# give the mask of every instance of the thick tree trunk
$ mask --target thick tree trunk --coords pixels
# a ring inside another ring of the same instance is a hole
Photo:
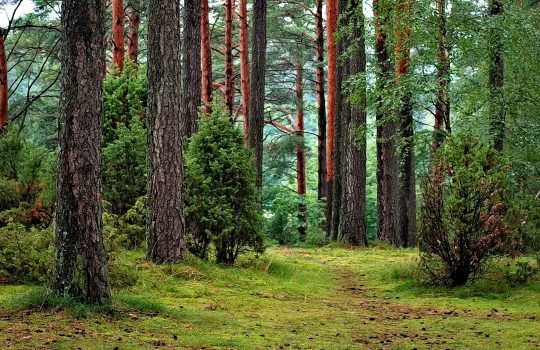
[[[327,236],[332,237],[332,214],[333,192],[334,170],[334,148],[335,126],[336,105],[337,85],[337,48],[335,35],[337,30],[338,12],[338,0],[327,0],[326,5],[327,33],[327,50],[328,72],[328,88],[327,111],[327,147],[326,152],[327,170],[327,201],[326,210]]]
[[[258,188],[262,190],[263,141],[264,119],[265,85],[267,30],[266,26],[267,20],[267,0],[254,0],[253,7],[253,18],[256,19],[253,23],[252,52],[252,69],[250,83],[250,89],[251,95],[249,119],[249,143],[254,153],[257,175],[256,183]]]
[[[201,0],[201,55],[202,77],[202,101],[205,107],[206,113],[210,113],[210,104],[212,96],[212,63],[211,46],[209,20],[209,5],[208,0]]]
[[[389,5],[379,0],[373,0],[375,36],[376,42],[375,46],[378,66],[377,79],[377,95],[376,110],[377,132],[377,186],[378,208],[378,220],[377,233],[379,239],[395,245],[399,244],[398,227],[398,162],[396,155],[396,139],[397,127],[395,119],[392,113],[392,107],[385,100],[384,96],[392,87],[392,77],[394,69],[387,47],[387,36],[386,29],[389,19]]]
[[[225,101],[227,110],[231,116],[234,111],[234,82],[233,49],[233,43],[232,22],[234,10],[232,0],[225,0],[225,38],[224,42],[225,76]]]
[[[449,54],[446,23],[447,18],[446,11],[446,0],[437,0],[438,26],[437,51],[437,62],[436,66],[437,70],[436,74],[437,82],[437,100],[435,106],[435,120],[433,140],[433,153],[437,150],[443,142],[447,134],[451,134],[450,113],[450,104],[448,96],[448,92],[450,80],[450,69]]]
[[[107,267],[107,258],[102,235],[101,178],[101,152],[103,97],[103,81],[105,69],[105,0],[96,1],[82,0],[64,0],[62,4],[61,21],[61,95],[60,100],[59,139],[60,150],[58,162],[56,220],[56,257],[52,288],[57,295],[69,295],[90,302],[100,303],[110,298]],[[78,285],[81,278],[84,285]]]
[[[347,162],[346,167],[344,198],[345,214],[345,237],[348,243],[355,246],[367,246],[366,207],[366,131],[367,99],[367,81],[363,75],[358,84],[351,87],[350,95],[359,97],[351,106],[350,120],[347,126],[346,155]],[[352,17],[352,33],[351,41],[355,48],[350,58],[350,76],[357,76],[366,72],[366,61],[364,15],[360,0],[351,0],[349,10]]]
[[[7,65],[7,59],[5,49],[5,41],[7,34],[7,30],[0,28],[0,132],[2,132],[6,127],[8,119],[8,92]]]
[[[399,152],[400,161],[399,216],[399,230],[400,244],[405,247],[416,246],[416,178],[414,148],[414,129],[412,99],[412,93],[407,78],[410,73],[410,60],[411,42],[412,0],[399,0],[396,7],[397,11],[395,18],[395,36],[396,40],[395,51],[397,61],[396,70],[396,85],[403,85],[397,90],[401,92],[401,105],[399,110],[400,130],[400,143]]]
[[[327,181],[326,136],[326,108],[324,66],[324,35],[323,12],[323,0],[317,0],[316,19],[316,60],[317,64],[316,73],[317,116],[318,118],[318,199],[321,200],[327,197]]]
[[[124,68],[124,58],[125,54],[124,41],[124,11],[123,0],[112,0],[112,20],[113,52],[113,67],[117,68],[119,72],[122,72]]]
[[[307,216],[306,193],[306,154],[304,142],[304,106],[303,65],[299,63],[296,68],[296,135],[298,138],[296,147],[297,165],[297,192],[299,197],[298,212],[298,216],[301,224],[299,228],[299,234],[301,241],[305,241],[307,230]]]
[[[240,48],[241,86],[242,104],[243,126],[246,147],[249,143],[249,125],[248,127],[249,119],[250,83],[249,54],[248,50],[249,46],[248,19],[247,4],[247,0],[240,0],[239,5],[240,9],[239,13],[240,21]]]
[[[148,230],[148,258],[156,262],[171,262],[183,259],[186,250],[185,243],[185,225],[183,213],[183,165],[182,161],[183,149],[181,122],[183,118],[180,99],[181,93],[180,44],[181,39],[179,2],[175,0],[150,0],[148,11],[148,130],[148,191],[149,201]]]
[[[201,103],[201,81],[202,77],[201,64],[201,33],[200,16],[201,0],[185,0],[184,17],[183,44],[184,51],[183,56],[184,61],[182,65],[183,73],[183,90],[182,88],[183,97],[182,106],[183,110],[182,129],[183,137],[187,138],[197,131],[198,127],[198,114]]]
[[[490,40],[489,53],[490,57],[489,76],[490,107],[491,119],[491,130],[494,137],[494,147],[497,151],[502,152],[504,147],[506,112],[504,97],[503,93],[504,79],[503,41],[503,36],[498,19],[503,13],[503,4],[502,0],[489,0],[489,14],[491,22],[490,33]]]
[[[139,33],[141,13],[141,0],[130,0],[130,10],[128,14],[129,23],[128,42],[128,56],[133,62],[138,63],[139,47]]]

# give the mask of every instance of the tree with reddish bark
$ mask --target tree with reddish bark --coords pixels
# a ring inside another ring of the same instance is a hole
[[[209,19],[209,5],[208,0],[201,0],[201,51],[201,56],[202,78],[201,84],[202,88],[202,101],[205,107],[205,112],[210,114],[210,104],[212,96],[212,64],[211,45]]]
[[[228,113],[232,116],[234,109],[234,82],[235,78],[233,60],[233,30],[232,25],[234,9],[233,6],[233,0],[225,0],[225,37],[224,42],[225,76],[225,102]]]
[[[317,64],[316,71],[316,84],[317,106],[318,134],[318,199],[321,200],[327,197],[327,179],[326,128],[327,130],[326,111],[325,82],[324,59],[324,37],[323,0],[317,0],[316,7],[316,60]]]
[[[296,67],[296,132],[295,132],[297,139],[296,151],[297,161],[297,191],[299,198],[298,211],[298,215],[300,223],[299,232],[300,239],[304,242],[307,232],[307,214],[306,195],[307,191],[306,182],[306,154],[304,142],[304,91],[303,72],[304,68],[302,63],[298,63]]]
[[[5,41],[7,34],[7,30],[0,27],[0,133],[4,130],[7,124],[8,120],[8,88],[9,90],[7,75],[7,59],[5,49]]]
[[[125,55],[124,38],[124,9],[123,0],[112,0],[112,20],[113,54],[113,67],[117,68],[119,72],[122,72],[124,68],[124,59]]]
[[[139,31],[141,19],[141,11],[142,9],[141,4],[141,0],[130,0],[130,9],[128,13],[129,26],[128,37],[128,55],[130,59],[136,63],[138,63],[139,47]]]
[[[247,0],[240,0],[239,3],[240,10],[239,17],[240,27],[239,25],[240,35],[240,63],[241,85],[242,105],[243,125],[245,142],[246,146],[249,144],[249,125],[248,127],[249,119],[250,81],[249,57],[248,47],[249,47],[248,37],[249,39],[248,26]]]

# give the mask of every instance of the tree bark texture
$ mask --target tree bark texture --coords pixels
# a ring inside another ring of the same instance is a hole
[[[395,52],[397,63],[395,69],[396,81],[401,97],[401,104],[399,108],[400,132],[399,163],[399,223],[398,227],[400,240],[400,244],[405,247],[416,246],[416,177],[414,147],[414,128],[411,86],[407,80],[410,73],[411,29],[413,0],[398,0],[394,19],[395,41]]]
[[[61,17],[61,79],[59,133],[59,141],[60,149],[58,162],[57,185],[55,263],[52,289],[56,294],[76,297],[88,302],[101,303],[110,298],[107,265],[107,258],[102,235],[101,174],[101,149],[103,106],[103,81],[105,69],[105,0],[64,0],[62,4]]]
[[[253,5],[253,22],[252,51],[252,68],[250,83],[250,96],[249,131],[249,145],[253,149],[257,174],[256,184],[259,189],[262,189],[263,142],[264,120],[265,86],[266,60],[267,32],[267,0],[254,0]]]
[[[503,39],[502,29],[500,28],[499,19],[503,13],[503,4],[502,0],[489,0],[490,31],[489,54],[490,63],[489,70],[489,86],[491,121],[491,130],[494,137],[494,147],[497,151],[502,152],[504,147],[506,112],[503,90],[504,84],[504,78]]]
[[[316,60],[317,64],[316,73],[316,84],[318,128],[318,199],[321,200],[327,197],[327,181],[326,128],[327,130],[326,111],[325,82],[324,61],[324,35],[323,12],[323,0],[317,0],[316,17]]]
[[[249,119],[250,84],[249,54],[248,50],[249,46],[248,18],[247,5],[247,0],[239,0],[239,20],[240,24],[239,28],[240,32],[240,64],[241,86],[242,104],[243,126],[246,147],[249,143],[249,125],[248,127]]]
[[[299,197],[298,212],[298,216],[301,224],[299,228],[299,235],[301,240],[305,241],[307,230],[307,218],[306,191],[306,154],[304,142],[304,101],[303,64],[299,63],[296,68],[296,135],[298,139],[296,147],[297,165],[297,192]]]
[[[345,219],[345,237],[347,242],[354,246],[367,246],[366,207],[366,129],[367,101],[366,61],[365,38],[364,19],[362,2],[358,0],[351,0],[349,4],[349,12],[351,17],[352,35],[350,41],[355,49],[351,54],[349,66],[351,76],[362,75],[357,84],[351,86],[349,95],[354,97],[350,107],[350,119],[347,126],[346,155],[346,172],[344,182],[344,193]]]
[[[450,70],[449,51],[447,33],[447,27],[446,0],[437,0],[437,8],[438,26],[436,75],[437,83],[437,98],[435,106],[435,120],[433,140],[433,153],[439,148],[447,135],[451,133],[450,114],[450,102],[448,96],[448,92],[450,81]]]
[[[233,50],[233,32],[232,24],[234,9],[232,0],[225,0],[225,37],[224,41],[225,77],[225,102],[228,113],[232,116],[234,109],[234,79]]]
[[[124,58],[125,54],[124,39],[124,11],[123,0],[112,0],[112,15],[113,49],[113,67],[117,68],[119,72],[122,72],[124,68]]]
[[[0,133],[6,128],[8,120],[8,91],[9,89],[7,75],[7,59],[5,49],[5,41],[7,34],[7,30],[0,28]]]
[[[397,124],[390,105],[386,103],[383,94],[387,94],[392,87],[394,67],[387,46],[387,30],[390,10],[389,5],[385,1],[373,0],[375,36],[375,48],[377,60],[377,94],[376,111],[377,133],[377,179],[378,217],[377,234],[379,239],[395,245],[399,245],[398,228],[398,161],[396,153],[396,144]]]
[[[183,57],[184,61],[182,65],[183,73],[183,87],[182,91],[183,95],[182,108],[183,108],[182,117],[182,130],[184,138],[188,138],[198,130],[198,114],[201,103],[201,81],[202,77],[201,62],[201,31],[200,18],[201,0],[186,0],[184,4],[185,5],[184,12],[183,47],[184,48]]]
[[[210,104],[212,96],[212,62],[211,45],[209,19],[209,5],[208,0],[201,0],[201,55],[202,77],[202,101],[205,107],[205,112],[210,114]]]
[[[171,262],[183,259],[186,250],[185,243],[185,223],[183,213],[184,204],[182,191],[183,183],[183,146],[181,125],[184,118],[181,107],[180,30],[180,13],[179,2],[175,0],[150,0],[148,11],[148,108],[147,116],[148,124],[148,189],[149,203],[148,226],[148,258],[156,262]]]
[[[141,0],[130,0],[130,9],[128,15],[129,24],[128,39],[128,56],[133,62],[138,63],[139,47],[139,32],[141,17],[141,13],[142,9],[141,4]]]

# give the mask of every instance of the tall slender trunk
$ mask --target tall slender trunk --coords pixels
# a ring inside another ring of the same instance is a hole
[[[124,41],[124,11],[123,0],[112,0],[112,15],[113,49],[113,66],[118,68],[119,71],[122,72],[124,68],[124,58],[125,54]]]
[[[399,244],[398,229],[398,161],[396,155],[396,140],[397,126],[391,107],[383,94],[388,94],[392,86],[392,77],[394,70],[393,63],[388,52],[386,27],[388,26],[390,9],[386,1],[373,0],[375,36],[376,41],[375,45],[378,69],[377,76],[377,93],[376,110],[377,132],[377,179],[378,217],[377,234],[379,239],[395,245]]]
[[[96,1],[84,0],[64,0],[62,4],[61,19],[61,79],[59,129],[59,141],[60,149],[58,161],[56,221],[55,264],[52,288],[57,295],[69,295],[90,302],[101,303],[110,298],[110,289],[108,280],[107,257],[102,236],[101,173],[101,150],[103,103],[103,81],[105,69],[105,0]]]
[[[183,112],[182,127],[183,137],[187,138],[197,131],[198,127],[198,113],[201,102],[201,82],[202,78],[201,63],[201,35],[200,16],[201,0],[185,0],[184,15],[183,44],[184,51],[182,68],[183,86],[182,93],[183,99],[182,104]]]
[[[307,215],[306,192],[306,154],[304,142],[304,106],[303,65],[302,63],[298,63],[296,67],[296,135],[298,138],[296,147],[297,165],[297,192],[299,197],[298,210],[298,216],[300,221],[299,234],[301,240],[304,241],[306,237],[307,229]]]
[[[327,197],[327,177],[326,132],[326,108],[324,66],[324,36],[323,13],[323,0],[317,0],[316,19],[316,60],[317,64],[316,73],[317,117],[318,115],[318,199],[321,200]]]
[[[448,96],[448,92],[450,80],[450,65],[446,23],[447,19],[446,8],[447,0],[437,0],[437,8],[438,26],[436,75],[437,83],[437,100],[435,106],[435,120],[433,140],[433,153],[437,150],[444,140],[446,135],[451,133],[450,114],[450,102]]]
[[[249,140],[248,136],[249,132],[249,116],[250,86],[249,76],[250,72],[249,65],[249,54],[248,50],[249,44],[247,0],[240,0],[239,5],[240,9],[239,10],[240,24],[239,28],[240,32],[240,49],[241,85],[242,105],[243,125],[245,142],[246,146],[249,144]]]
[[[504,97],[503,93],[504,79],[503,38],[502,30],[500,27],[499,19],[503,12],[503,4],[502,0],[489,0],[490,32],[490,39],[489,54],[490,58],[489,75],[490,110],[491,118],[491,129],[494,136],[494,147],[497,151],[502,152],[504,147],[506,112]]]
[[[210,104],[212,96],[212,63],[211,46],[209,20],[209,5],[208,0],[201,0],[201,55],[202,77],[202,101],[205,107],[206,113],[210,113]]]
[[[327,111],[327,147],[326,151],[327,173],[327,200],[326,211],[327,233],[331,237],[332,218],[333,189],[334,173],[334,148],[335,126],[336,105],[337,85],[337,48],[335,35],[337,30],[338,12],[338,0],[327,0],[326,5],[327,33],[327,50],[328,72],[328,88]]]
[[[397,64],[395,68],[396,80],[396,84],[401,94],[401,105],[399,110],[400,130],[400,140],[399,155],[400,159],[399,184],[399,223],[398,227],[400,240],[400,244],[405,247],[416,246],[416,179],[414,145],[414,129],[411,86],[407,80],[410,73],[411,30],[412,12],[413,0],[399,0],[396,7],[397,11],[395,21],[395,36],[396,40],[395,49]]]
[[[225,101],[227,110],[231,116],[233,114],[234,106],[234,76],[233,55],[232,51],[233,47],[232,38],[233,40],[232,26],[233,12],[234,12],[232,0],[225,0],[225,39],[224,43],[225,67]]]
[[[183,147],[181,121],[184,117],[180,99],[181,93],[180,44],[181,39],[179,2],[175,0],[150,0],[148,10],[148,142],[148,194],[149,198],[148,231],[148,258],[156,262],[171,262],[183,259],[186,251],[185,238],[185,225],[183,213],[184,203],[182,189],[184,180],[183,169]]]
[[[359,97],[350,105],[350,119],[347,126],[346,155],[347,160],[344,186],[345,226],[345,237],[347,242],[355,246],[367,246],[366,207],[366,133],[367,100],[366,62],[364,16],[360,0],[351,0],[349,6],[349,16],[352,16],[352,23],[351,41],[355,50],[351,53],[349,67],[351,76],[360,76],[360,80],[357,80],[357,84],[351,86],[350,95]]]
[[[4,130],[7,124],[8,120],[8,92],[7,65],[7,59],[5,49],[5,41],[7,34],[7,30],[0,28],[0,133]]]
[[[128,56],[133,62],[138,63],[139,47],[139,33],[141,13],[141,0],[130,0],[130,9],[128,15],[129,22],[128,43]]]
[[[262,173],[263,151],[264,110],[265,96],[266,49],[267,43],[267,0],[254,0],[253,5],[253,16],[256,20],[253,23],[252,52],[252,69],[250,83],[250,89],[251,95],[249,119],[249,145],[253,149],[257,174],[256,184],[259,189],[262,189]]]

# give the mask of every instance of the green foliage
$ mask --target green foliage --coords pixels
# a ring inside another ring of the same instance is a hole
[[[230,264],[234,263],[239,254],[249,248],[258,251],[262,250],[261,220],[258,203],[259,195],[255,185],[255,172],[251,152],[243,146],[244,141],[241,131],[232,125],[223,106],[215,104],[211,115],[201,118],[199,131],[191,138],[185,156],[186,178],[186,205],[185,212],[191,235],[191,243],[192,251],[201,258],[207,258],[209,244],[214,245],[218,262]]]
[[[123,214],[135,203],[136,199],[145,194],[146,190],[146,171],[147,138],[145,126],[146,82],[144,71],[132,62],[128,61],[124,71],[119,75],[110,75],[106,78],[104,90],[104,138],[103,161],[103,183],[105,199],[112,204],[112,211],[116,214]]]
[[[423,266],[435,282],[440,282],[456,286],[466,284],[469,280],[483,273],[487,262],[495,255],[503,252],[516,218],[512,217],[511,204],[509,194],[508,168],[502,156],[498,155],[491,147],[470,135],[450,137],[434,160],[432,172],[424,182],[422,203],[420,212],[419,235]]]

